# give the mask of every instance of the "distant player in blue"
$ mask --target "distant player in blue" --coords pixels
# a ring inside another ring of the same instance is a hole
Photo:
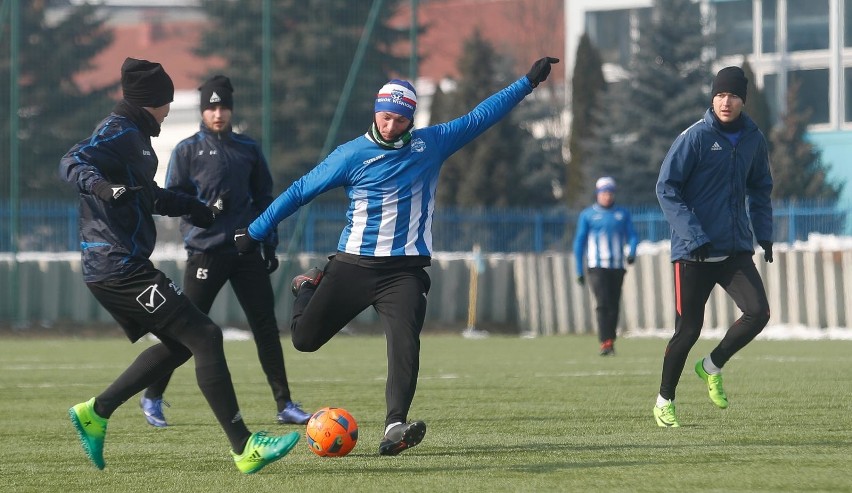
[[[407,81],[391,80],[379,90],[375,102],[374,120],[367,133],[340,146],[313,169],[290,186],[246,229],[236,230],[235,241],[241,254],[253,252],[281,222],[322,193],[343,186],[350,200],[346,225],[339,240],[338,251],[322,270],[315,268],[294,278],[292,288],[295,298],[291,327],[293,344],[298,351],[312,352],[318,350],[364,309],[373,306],[385,326],[388,361],[385,432],[379,447],[380,455],[395,455],[421,442],[427,430],[423,421],[408,422],[408,414],[415,392],[419,368],[420,333],[424,322],[430,279],[423,267],[429,266],[432,253],[432,223],[439,172],[446,159],[502,119],[538,85],[546,79],[556,58],[546,57],[535,62],[527,75],[482,102],[469,113],[449,122],[414,130],[413,125],[417,96],[414,87]]]
[[[584,262],[588,269],[588,275],[592,291],[596,301],[596,314],[601,356],[613,355],[625,268],[625,263],[630,264],[634,263],[638,240],[629,211],[623,207],[615,206],[614,194],[616,189],[615,179],[608,177],[602,177],[596,181],[596,203],[582,211],[579,217],[573,246],[578,284],[585,285]],[[628,249],[625,257],[625,245]]]

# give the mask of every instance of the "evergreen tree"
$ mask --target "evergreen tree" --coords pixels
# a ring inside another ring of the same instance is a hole
[[[570,157],[565,178],[566,202],[572,206],[580,206],[584,204],[589,193],[593,188],[594,176],[590,176],[587,156],[589,151],[587,143],[595,135],[595,128],[599,126],[599,113],[601,109],[601,98],[605,95],[606,83],[602,70],[602,60],[598,51],[592,44],[588,35],[583,33],[578,46],[572,84],[572,120],[568,146]]]
[[[821,153],[814,145],[806,141],[805,135],[812,110],[799,108],[798,93],[802,84],[795,80],[790,83],[787,94],[787,112],[782,118],[780,123],[771,133],[772,150],[770,157],[774,185],[772,195],[773,199],[788,200],[824,200],[834,203],[841,194],[844,184],[831,184],[827,178],[830,166],[822,162]]]
[[[544,163],[551,161],[545,155],[556,155],[560,161],[559,143],[549,148],[534,140],[531,134],[519,124],[520,116],[513,112],[476,139],[465,146],[448,159],[442,169],[438,194],[439,204],[468,207],[554,204],[552,183],[557,177],[558,163],[555,168]],[[503,88],[518,75],[513,74],[508,60],[499,56],[478,30],[466,41],[458,65],[461,78],[455,92],[451,95],[439,93],[432,111],[432,122],[446,122],[471,110],[480,102]]]
[[[758,126],[764,134],[769,134],[772,128],[770,107],[765,94],[758,86],[756,82],[756,77],[747,59],[741,67],[749,81],[747,98],[744,110],[748,115]]]
[[[703,53],[708,44],[703,33],[703,21],[698,3],[681,0],[654,0],[649,20],[641,22],[637,53],[631,59],[627,80],[609,91],[604,112],[608,119],[597,133],[592,169],[598,170],[596,175],[612,175],[619,183],[619,202],[647,205],[656,203],[655,185],[661,163],[675,138],[686,128],[700,118],[711,103],[707,88],[712,75]]]
[[[272,131],[271,156],[267,156],[276,185],[283,187],[316,165],[327,134],[373,2],[354,2],[343,0],[280,0],[272,10],[272,30],[273,48],[271,78],[273,112],[271,118]],[[211,17],[211,28],[203,34],[199,55],[222,57],[226,67],[218,71],[231,78],[235,88],[235,125],[259,141],[262,136],[261,122],[262,86],[262,2],[258,0],[235,2],[228,0],[202,0],[202,7]],[[376,91],[391,77],[404,73],[408,60],[395,55],[394,44],[407,38],[407,32],[390,28],[387,24],[401,0],[385,0],[374,29],[337,136],[338,144],[365,133],[371,123]]]
[[[92,59],[112,42],[113,34],[103,26],[105,19],[98,15],[95,7],[88,4],[68,8],[66,15],[49,23],[46,17],[46,1],[39,0],[20,3],[19,48],[19,124],[18,139],[20,166],[20,192],[22,197],[55,198],[71,198],[75,194],[70,187],[58,186],[57,170],[59,158],[77,141],[83,138],[108,112],[115,102],[108,95],[118,84],[83,92],[74,79],[75,74],[92,68]],[[7,22],[2,27],[0,42],[0,116],[0,149],[6,164],[10,146],[9,116],[10,30]],[[9,192],[10,171],[7,163],[0,171],[0,181],[4,184],[0,195],[7,196]]]

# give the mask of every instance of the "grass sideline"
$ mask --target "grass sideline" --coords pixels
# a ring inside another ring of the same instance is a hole
[[[150,341],[132,345],[120,338],[0,338],[0,393],[3,397],[0,425],[4,445],[0,451],[0,490],[20,492],[133,491],[227,491],[272,492],[381,491],[438,492],[487,491],[726,491],[852,491],[852,412],[851,341],[755,341],[728,363],[725,384],[732,406],[720,411],[709,400],[702,382],[692,372],[692,364],[716,344],[702,339],[693,349],[678,390],[679,429],[659,429],[650,414],[658,386],[664,339],[619,339],[615,358],[600,358],[592,336],[554,336],[526,339],[508,337],[468,340],[456,335],[423,336],[420,379],[410,418],[426,420],[429,432],[419,446],[393,458],[376,455],[384,418],[385,342],[382,336],[338,336],[317,353],[301,354],[284,341],[287,369],[293,395],[308,411],[328,405],[347,408],[360,423],[360,439],[352,454],[340,459],[314,457],[302,440],[288,456],[251,477],[240,474],[231,461],[226,441],[196,386],[191,361],[177,371],[167,392],[169,429],[153,429],[144,422],[134,397],[111,418],[105,449],[106,469],[98,472],[85,457],[67,418],[67,408],[100,392]],[[252,430],[301,431],[303,427],[272,424],[275,410],[251,342],[226,342],[226,351],[244,417]]]

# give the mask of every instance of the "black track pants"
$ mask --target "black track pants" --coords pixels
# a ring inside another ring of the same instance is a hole
[[[419,369],[420,335],[425,317],[430,278],[422,267],[383,269],[363,267],[333,259],[325,266],[323,278],[316,289],[306,284],[295,301],[291,326],[293,344],[297,350],[307,352],[318,350],[364,309],[373,306],[382,321],[386,335],[388,369],[386,385],[386,423],[405,422],[415,393]]]
[[[700,263],[678,261],[674,263],[676,315],[675,333],[667,345],[663,363],[660,394],[665,399],[675,399],[675,391],[691,349],[698,339],[703,325],[706,304],[715,285],[721,286],[733,300],[743,315],[728,329],[724,337],[711,353],[712,361],[722,368],[732,356],[755,338],[767,324],[770,316],[769,305],[763,284],[750,253],[740,253],[721,262],[706,262]]]

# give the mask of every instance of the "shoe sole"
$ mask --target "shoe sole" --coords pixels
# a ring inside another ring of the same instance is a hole
[[[70,408],[68,412],[72,425],[73,425],[86,455],[89,459],[98,469],[103,470],[105,467],[105,462],[102,460],[96,460],[88,440],[82,424],[73,408]]]
[[[307,423],[310,419],[310,417],[308,417],[303,420],[299,420],[299,421],[287,419],[277,418],[277,423],[282,425],[289,424],[302,425],[307,424]]]
[[[422,422],[414,422],[404,431],[400,441],[380,446],[380,455],[390,456],[394,456],[409,448],[411,448],[419,444],[424,438],[426,431],[426,425]]]
[[[674,428],[679,427],[679,424],[675,423],[671,424],[669,424],[663,421],[655,416],[655,420],[657,424],[659,427],[668,428]]]

